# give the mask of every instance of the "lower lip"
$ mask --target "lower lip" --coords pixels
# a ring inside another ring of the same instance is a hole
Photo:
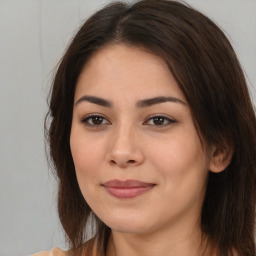
[[[133,198],[138,196],[150,190],[155,186],[153,185],[149,186],[143,187],[137,187],[123,188],[109,187],[105,187],[105,188],[109,194],[115,197],[120,198]]]

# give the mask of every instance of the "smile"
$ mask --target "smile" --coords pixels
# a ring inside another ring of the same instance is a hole
[[[122,181],[116,180],[112,180],[103,184],[104,187],[109,194],[115,197],[120,198],[133,198],[145,193],[146,192],[152,189],[155,185],[155,184],[140,182],[142,181],[130,180]]]

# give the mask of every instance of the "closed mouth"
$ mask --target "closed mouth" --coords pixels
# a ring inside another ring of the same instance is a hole
[[[146,192],[152,189],[156,184],[148,183],[135,180],[127,180],[123,181],[117,180],[112,180],[103,184],[104,187],[110,195],[111,195],[118,198],[133,198],[145,193]]]

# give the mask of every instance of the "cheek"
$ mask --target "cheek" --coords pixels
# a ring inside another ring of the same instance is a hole
[[[164,167],[170,166],[173,169],[178,169],[183,166],[189,166],[205,164],[206,160],[205,155],[202,149],[200,142],[198,138],[193,136],[184,136],[184,134],[179,135],[181,136],[177,135],[173,138],[171,137],[161,141],[154,141],[149,144],[154,144],[154,147],[148,148],[148,151],[151,156],[150,158],[155,160],[153,161]]]
[[[85,138],[85,136],[76,131],[72,131],[71,133],[70,142],[71,151],[75,167],[77,177],[79,184],[84,184],[84,182],[90,183],[88,181],[93,179],[94,180],[96,179],[97,169],[101,162],[102,162],[103,147],[104,146],[98,143],[97,143],[89,138]]]
[[[163,183],[166,183],[166,189],[174,190],[179,191],[190,191],[199,189],[204,187],[207,176],[208,170],[208,161],[204,153],[199,139],[196,132],[193,137],[193,129],[188,133],[176,133],[175,137],[171,138],[171,137],[160,143],[156,141],[154,143],[154,148],[149,149],[148,152],[149,158],[151,162],[151,165],[154,165],[156,170],[158,170]],[[183,134],[189,134],[186,136]]]

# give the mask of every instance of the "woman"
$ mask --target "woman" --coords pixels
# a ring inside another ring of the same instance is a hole
[[[114,3],[102,9],[85,22],[74,38],[61,61],[55,77],[50,98],[49,126],[46,126],[46,135],[49,141],[51,157],[59,180],[58,209],[60,219],[71,248],[67,253],[57,249],[35,255],[92,255],[121,256],[130,255],[235,256],[255,255],[254,230],[255,226],[256,172],[256,119],[242,70],[233,49],[222,31],[209,19],[189,6],[175,1],[152,0],[138,2],[130,6],[123,3]]]

